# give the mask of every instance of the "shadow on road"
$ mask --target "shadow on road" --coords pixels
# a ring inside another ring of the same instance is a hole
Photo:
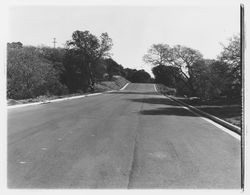
[[[167,107],[165,108],[161,108],[149,110],[142,110],[141,109],[140,114],[145,115],[167,115],[184,116],[190,116],[195,117],[197,116],[191,113],[191,112],[180,107]]]
[[[167,105],[178,106],[176,107],[180,106],[174,102],[169,100],[170,99],[164,98],[158,97],[160,98],[144,98],[128,99],[129,100],[135,102],[145,103],[150,104],[154,104]]]
[[[162,98],[158,97],[160,98],[143,98],[129,99],[130,101],[144,103],[148,104],[152,104],[156,105],[156,104],[164,106],[165,107],[159,107],[155,109],[145,110],[141,110],[139,113],[143,115],[168,115],[183,116],[187,116],[198,117],[189,111],[183,108],[179,105],[172,101],[166,98]]]

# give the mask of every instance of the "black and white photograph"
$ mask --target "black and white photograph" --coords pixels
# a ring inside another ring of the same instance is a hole
[[[246,179],[245,96],[245,55],[245,23],[247,10],[244,3],[240,1],[218,2],[212,1],[203,3],[183,1],[133,1],[94,1],[70,2],[48,1],[36,3],[19,3],[15,1],[7,6],[6,31],[4,46],[3,78],[5,86],[2,90],[5,116],[3,120],[5,124],[4,144],[6,158],[2,161],[5,166],[4,183],[6,190],[67,190],[94,190],[99,189],[125,190],[129,189],[158,190],[231,190],[244,193]]]

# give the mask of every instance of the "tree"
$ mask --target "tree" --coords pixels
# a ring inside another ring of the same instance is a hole
[[[113,43],[112,45],[112,40],[108,35],[107,33],[102,33],[99,39],[88,31],[78,31],[78,30],[72,33],[72,40],[68,41],[67,42],[67,50],[74,50],[78,51],[82,58],[82,66],[86,66],[88,71],[89,88],[93,90],[95,82],[95,77],[93,73],[93,67],[96,62],[102,58],[109,57],[110,55],[109,51],[111,50]]]
[[[223,46],[223,50],[218,57],[218,60],[228,65],[229,71],[231,74],[233,78],[232,83],[232,95],[240,96],[241,94],[241,86],[242,86],[241,82],[242,76],[241,69],[240,50],[240,37],[238,36],[233,36],[233,37],[229,39],[229,44],[227,45],[221,45]]]
[[[168,65],[172,60],[173,56],[172,50],[170,46],[166,44],[153,44],[151,47],[143,57],[143,59],[145,62],[154,66],[164,65]]]
[[[177,75],[179,71],[178,72],[178,68],[170,66],[159,65],[152,68],[152,71],[155,77],[155,81],[156,83],[160,83],[165,85],[169,87],[176,87],[176,80],[178,77]]]
[[[7,43],[7,46],[10,50],[10,48],[14,49],[18,49],[23,48],[23,44],[20,42],[14,42],[10,43]]]
[[[125,68],[124,71],[125,78],[131,82],[133,82],[133,81],[132,77],[135,72],[137,72],[137,70],[135,69]]]
[[[211,95],[216,96],[225,96],[229,97],[231,93],[232,89],[232,82],[233,78],[229,68],[227,64],[221,61],[215,60],[209,64],[209,80],[211,84],[213,89],[211,89],[211,91],[217,90],[217,94],[213,93],[211,93]]]
[[[179,45],[177,45],[172,48],[169,45],[165,44],[155,44],[151,46],[146,55],[144,55],[143,59],[145,62],[154,66],[162,65],[166,66],[170,66],[178,68],[178,75],[183,75],[179,77],[191,91],[194,96],[196,93],[194,86],[192,67],[194,63],[202,59],[202,54],[197,50],[183,46]]]
[[[57,72],[60,73],[60,77],[62,74],[64,69],[63,64],[64,57],[66,52],[64,48],[58,48],[60,47],[54,48],[48,47],[44,46],[46,47],[41,47],[37,48],[37,49],[39,53],[39,57],[49,61],[49,62],[53,64],[53,68],[56,69]]]
[[[60,95],[66,91],[65,87],[59,82],[59,73],[55,68],[54,70],[53,64],[49,61],[41,57],[38,50],[33,47],[28,47],[18,48],[8,48],[7,69],[7,94],[8,98],[18,99],[29,98],[33,98],[40,95],[45,95],[49,94]]]
[[[86,63],[82,57],[82,54],[80,50],[75,50],[71,49],[66,51],[64,58],[63,63],[62,82],[68,87],[70,93],[75,93],[81,91],[86,92],[89,86],[89,72],[88,67]]]
[[[107,74],[108,74],[110,80],[113,76],[114,75],[122,75],[123,67],[116,62],[111,58],[107,58],[109,59],[105,59],[106,69]]]
[[[149,73],[148,73],[143,70],[139,70],[137,71],[136,71],[132,74],[130,80],[131,78],[131,82],[142,83],[146,83],[150,82],[151,77]]]

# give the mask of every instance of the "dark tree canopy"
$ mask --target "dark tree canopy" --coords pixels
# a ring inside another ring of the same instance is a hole
[[[178,73],[182,75],[178,78],[181,79],[194,95],[196,94],[193,81],[192,65],[196,62],[202,59],[202,54],[198,51],[191,48],[179,45],[172,47],[166,44],[155,44],[151,46],[146,55],[144,55],[143,59],[145,62],[154,66],[162,66],[162,65],[166,66],[170,66],[174,67],[178,69]]]
[[[175,87],[175,85],[177,81],[180,76],[178,68],[170,66],[159,65],[159,66],[154,67],[153,66],[152,71],[155,77],[155,82],[157,83],[161,83],[169,87]]]
[[[106,71],[108,75],[109,79],[110,79],[115,75],[119,75],[123,76],[124,74],[123,67],[120,65],[115,61],[111,58],[107,58],[109,59],[105,59],[106,69]]]
[[[23,48],[23,44],[20,42],[14,42],[10,43],[7,43],[7,46],[10,50],[11,48],[14,49],[18,49]]]
[[[70,57],[74,52],[74,58],[78,58],[78,60],[70,58],[66,60],[65,65],[69,70],[72,63],[72,68],[75,69],[75,68],[78,70],[76,74],[77,74],[81,77],[82,85],[81,89],[86,89],[86,80],[91,90],[93,90],[96,79],[97,71],[95,75],[95,70],[100,70],[99,65],[102,65],[98,61],[109,56],[110,55],[109,51],[111,50],[112,46],[112,40],[107,33],[102,33],[99,38],[92,34],[88,31],[77,31],[73,32],[71,41],[67,41],[67,49],[66,51]],[[70,63],[69,59],[71,59],[75,62]],[[78,68],[74,67],[78,65]]]
[[[130,80],[131,78],[131,82],[142,83],[146,83],[150,82],[151,77],[150,74],[143,70],[140,70],[136,71],[132,74]]]
[[[232,84],[232,95],[239,94],[241,94],[242,82],[242,71],[241,73],[242,67],[240,57],[240,37],[238,36],[233,36],[229,41],[228,45],[223,45],[223,50],[219,56],[218,55],[218,60],[223,62],[223,63],[227,64],[228,68],[228,70],[232,76],[233,77]]]

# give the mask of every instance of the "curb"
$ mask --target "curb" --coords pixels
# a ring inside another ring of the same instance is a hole
[[[8,106],[7,104],[7,109],[16,108],[24,107],[28,106],[37,105],[46,104],[56,102],[67,100],[83,98],[84,97],[94,96],[106,93],[108,93],[116,91],[123,90],[127,87],[129,83],[126,83],[121,89],[115,90],[106,91],[99,93],[92,93],[85,95],[74,96],[63,98],[54,99],[50,100],[45,100],[45,101],[29,103],[23,104],[12,105]]]
[[[217,117],[200,110],[197,108],[193,106],[187,104],[181,101],[167,95],[164,95],[176,102],[183,105],[196,112],[203,116],[204,116],[221,125],[238,134],[241,135],[241,128],[238,127],[223,120]]]

